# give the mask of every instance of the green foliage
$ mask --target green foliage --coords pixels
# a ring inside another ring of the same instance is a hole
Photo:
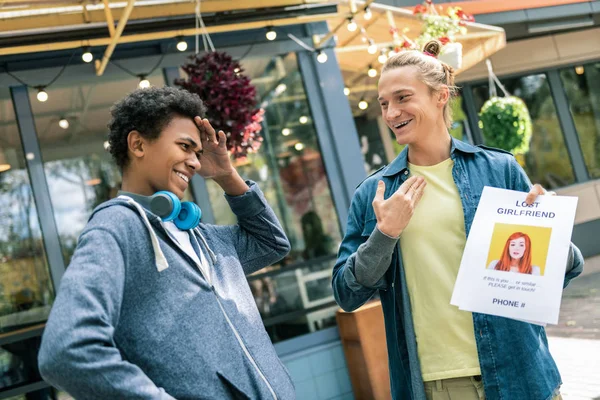
[[[426,14],[422,18],[423,20],[422,31],[418,38],[414,39],[418,49],[422,50],[425,44],[431,40],[441,40],[445,44],[444,38],[451,42],[455,42],[455,35],[467,34],[467,29],[461,24],[461,20],[445,16]]]
[[[526,105],[521,99],[513,96],[506,97],[493,97],[485,102],[479,114],[480,120],[479,125],[482,131],[486,144],[490,146],[495,147],[509,151],[515,154],[524,154],[528,152],[532,133],[532,122]]]

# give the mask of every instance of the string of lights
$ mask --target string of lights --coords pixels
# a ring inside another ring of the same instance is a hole
[[[47,101],[49,96],[46,90],[61,77],[77,53],[81,51],[81,58],[84,63],[90,63],[95,59],[91,47],[87,45],[73,50],[67,62],[60,70],[55,77],[46,84],[34,85],[27,83],[14,74],[5,67],[3,68],[5,73],[21,84],[30,88],[37,89],[37,99],[41,102]],[[347,17],[346,28],[352,33],[359,29],[365,43],[368,43],[368,53],[374,55],[379,51],[378,61],[383,64],[394,51],[386,48],[380,48],[368,35],[365,29],[356,22],[355,16],[362,12],[364,21],[371,20],[373,15],[369,6],[372,0],[366,3],[360,10],[356,10]],[[326,49],[332,47],[311,47],[292,34],[279,27],[267,26],[265,34],[267,41],[273,41],[277,39],[279,30],[289,38],[305,49],[313,53],[319,63],[326,63],[328,59]],[[148,77],[160,66],[169,48],[162,54],[156,64],[147,73],[135,73],[114,60],[109,62],[133,77],[139,78],[138,87],[145,88],[151,86]],[[184,52],[188,50],[188,43],[183,36],[177,36],[175,40],[177,51]],[[378,71],[370,64],[367,71],[367,78],[377,77]],[[58,124],[66,130],[69,122],[62,116]],[[242,60],[253,50],[254,42],[239,59]],[[344,93],[347,97],[350,93],[349,87],[344,87]],[[328,38],[322,38],[321,43],[327,42]],[[361,98],[359,105],[367,102]],[[200,16],[199,23],[205,30]],[[336,33],[335,32],[339,27],[329,34]]]
[[[346,29],[350,32],[357,32],[356,35],[362,36],[362,42],[366,44],[366,49],[369,55],[376,56],[376,61],[369,63],[366,72],[365,82],[370,78],[375,78],[379,74],[378,69],[373,62],[377,62],[382,65],[391,57],[397,54],[396,48],[388,43],[382,44],[377,44],[368,34],[364,26],[357,22],[356,16],[363,12],[363,21],[370,21],[374,17],[370,7],[371,1],[367,1],[365,5],[360,9],[351,11],[346,18]],[[367,93],[367,85],[365,84],[365,89],[361,95],[360,99],[357,105],[360,110],[365,110],[370,106],[365,97]],[[322,41],[326,40],[337,32],[345,23],[341,23],[332,30]],[[361,71],[352,81],[348,86],[352,86],[364,75]],[[345,95],[348,96],[352,93],[352,89],[346,85],[343,90]],[[395,28],[393,25],[391,30]],[[368,28],[369,25],[364,25]]]
[[[329,58],[324,50],[331,47],[323,47],[315,48],[308,45],[294,35],[290,33],[279,27],[278,26],[278,30],[279,30],[286,34],[287,37],[297,43],[298,45],[306,50],[316,54],[317,61],[320,63],[325,63]],[[275,40],[277,36],[277,32],[273,26],[267,26],[265,35],[267,39],[271,41]]]
[[[160,57],[156,63],[150,71],[143,73],[139,73],[137,74],[119,64],[119,63],[111,59],[110,63],[114,65],[120,69],[134,77],[138,77],[139,79],[138,88],[147,88],[151,86],[149,79],[148,81],[148,76],[152,75],[156,69],[160,66],[165,56],[168,52],[169,46],[166,52],[162,53]]]
[[[62,75],[68,66],[71,62],[77,50],[76,48],[71,54],[67,62],[61,69],[53,79],[46,84],[40,85],[32,85],[27,83],[12,73],[5,67],[4,68],[5,73],[6,73],[18,82],[23,85],[29,88],[33,88],[38,90],[37,97],[38,101],[43,102],[47,101],[49,97],[46,89],[56,82]]]

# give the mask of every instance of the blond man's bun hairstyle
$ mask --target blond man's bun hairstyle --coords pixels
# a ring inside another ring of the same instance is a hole
[[[424,82],[432,91],[439,91],[443,86],[447,86],[449,90],[451,98],[455,96],[458,88],[454,86],[454,69],[447,64],[437,59],[443,48],[442,43],[437,40],[431,40],[423,46],[423,51],[413,50],[405,50],[389,58],[385,63],[382,69],[381,74],[393,69],[408,66],[413,66],[420,72],[420,80]],[[444,107],[444,122],[449,129],[452,123],[452,118],[450,104],[449,100]]]
[[[427,54],[437,58],[439,55],[442,49],[442,43],[437,40],[431,40],[425,44],[423,48],[423,52]]]

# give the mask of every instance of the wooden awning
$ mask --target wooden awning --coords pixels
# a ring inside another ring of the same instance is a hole
[[[371,2],[343,0],[336,2],[338,6],[338,15],[328,18],[329,29],[338,37],[335,52],[347,86],[355,93],[376,90],[376,79],[371,79],[367,84],[365,78],[370,65],[377,69],[382,65],[378,60],[378,53],[370,55],[367,50],[369,43],[364,41],[365,36],[371,39],[380,48],[388,49],[397,46],[393,39],[391,29],[392,23],[400,32],[404,32],[409,39],[414,40],[421,31],[422,22],[419,16],[413,14],[412,9],[399,8]],[[456,37],[463,47],[462,67],[456,72],[459,73],[471,67],[495,53],[506,46],[505,31],[501,28],[477,23],[466,22],[467,33]],[[353,33],[347,29],[348,17],[352,16],[358,27]],[[367,4],[372,15],[370,19],[366,21],[364,9]],[[360,27],[365,28],[362,33]]]
[[[112,51],[118,44],[195,35],[197,30],[192,28],[173,28],[155,31],[132,31],[130,26],[150,21],[181,18],[195,15],[196,1],[185,0],[0,0],[0,56],[4,55],[77,48],[87,46],[107,46],[104,59],[98,60],[97,73],[101,74]],[[349,0],[334,1],[320,0],[201,0],[202,15],[253,13],[259,14],[279,8],[279,16],[239,23],[220,23],[206,27],[209,33],[260,28],[271,25],[287,25],[327,20],[337,38],[336,53],[347,85],[354,86],[358,78],[365,75],[369,65],[378,65],[377,56],[367,53],[368,43],[364,42],[360,29],[350,33],[346,28],[347,17],[354,14],[354,19],[380,48],[395,46],[390,31],[391,22],[413,40],[421,31],[421,20],[408,9],[387,6],[370,1],[364,2]],[[463,45],[463,70],[469,68],[505,46],[505,35],[501,28],[474,23],[467,23],[468,33],[457,38]],[[320,4],[337,4],[337,12],[322,13],[314,12],[292,17],[281,17],[284,10],[315,7]],[[369,4],[372,15],[371,20],[365,20],[363,9]],[[4,43],[12,36],[20,37],[16,45]],[[61,40],[48,40],[48,35],[60,33]],[[103,28],[102,33],[98,35],[98,29]]]
[[[205,30],[195,29],[189,21],[194,19],[198,2],[191,0],[0,0],[0,56],[16,54],[73,49],[88,46],[107,46],[106,59],[110,58],[115,46],[119,44],[197,35]],[[335,14],[335,6],[323,0],[201,0],[200,10],[207,24],[206,29],[208,33],[227,32],[277,26],[300,24],[322,21]],[[96,69],[101,74],[107,61],[101,60]]]
[[[27,30],[56,29],[88,24],[107,23],[107,9],[110,13],[116,23],[125,11],[129,0],[0,0],[0,34]],[[236,13],[251,10],[259,14],[265,10],[284,7],[296,7],[318,3],[328,3],[324,0],[200,0],[201,12],[205,15],[226,12]],[[174,17],[195,14],[196,0],[134,0],[134,8],[129,18],[132,21]]]

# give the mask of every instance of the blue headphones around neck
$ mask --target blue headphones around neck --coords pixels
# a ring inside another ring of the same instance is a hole
[[[195,228],[199,225],[202,215],[200,207],[195,203],[187,201],[182,203],[177,196],[171,192],[167,191],[160,191],[151,196],[145,196],[128,192],[121,191],[118,193],[132,198],[146,208],[161,218],[164,222],[173,221],[176,226],[182,230],[187,230]]]
[[[184,230],[192,229],[198,226],[200,222],[202,214],[200,207],[194,203],[189,201],[181,202],[177,196],[170,192],[166,191],[159,191],[150,197],[150,210],[161,218],[164,222],[172,221],[179,229]]]

